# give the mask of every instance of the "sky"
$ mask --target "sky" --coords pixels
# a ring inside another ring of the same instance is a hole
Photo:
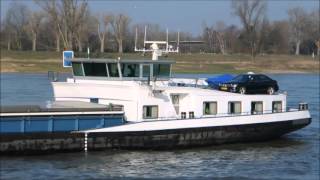
[[[232,14],[231,1],[227,0],[186,0],[188,1],[178,0],[173,1],[165,0],[160,1],[152,0],[142,0],[138,1],[132,0],[89,0],[89,6],[92,13],[123,13],[131,17],[131,23],[153,23],[160,24],[162,28],[167,28],[172,31],[186,31],[196,35],[202,32],[202,25],[204,22],[208,25],[213,25],[219,21],[224,21],[227,26],[233,24],[241,27],[241,24],[239,18]],[[319,7],[319,0],[267,0],[267,16],[271,21],[278,20],[287,19],[287,9],[298,6],[304,8],[308,13]],[[12,1],[16,1],[20,3],[23,3],[33,10],[39,10],[39,7],[31,0],[1,0],[1,20],[5,15],[6,11]]]

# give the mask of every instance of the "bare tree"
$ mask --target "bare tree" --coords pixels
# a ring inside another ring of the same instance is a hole
[[[320,9],[318,8],[315,9],[315,10],[311,12],[308,16],[307,35],[309,35],[309,39],[314,42],[315,46],[314,47],[314,53],[316,50],[317,55],[320,56],[320,31],[319,33],[320,25],[319,23],[320,19],[320,13],[319,15]]]
[[[50,32],[54,36],[55,44],[55,50],[58,52],[60,52],[60,46],[61,48],[60,41],[61,41],[60,34],[61,26],[63,23],[63,17],[60,16],[58,10],[58,4],[56,0],[44,1],[38,0],[34,0],[36,4],[37,4],[47,13],[43,16],[45,16],[46,20],[47,23],[51,25]]]
[[[88,28],[84,25],[82,26],[81,26],[76,30],[75,35],[75,39],[77,46],[79,52],[82,52],[83,50],[83,37],[85,36],[87,29]]]
[[[159,24],[155,24],[147,23],[148,24],[143,24],[145,25],[141,28],[143,33],[144,33],[144,28],[146,25],[147,29],[147,40],[165,40],[166,38],[166,29],[162,28],[161,28]],[[141,36],[142,39],[145,36]]]
[[[48,13],[49,19],[49,21],[51,21],[54,28],[53,28],[55,36],[56,44],[56,50],[57,52],[60,51],[60,35],[62,35],[62,26],[63,22],[62,18],[64,17],[60,16],[60,15],[57,5],[58,7],[58,3],[56,0],[44,1],[38,0],[34,0],[36,4],[38,4],[44,11]],[[64,44],[65,46],[65,41]]]
[[[3,27],[2,34],[3,32],[3,36],[1,37],[5,37],[3,39],[1,38],[3,40],[5,39],[7,46],[7,50],[9,51],[11,50],[13,38],[14,38],[13,29],[9,22],[8,23],[8,19],[6,18],[1,27]]]
[[[202,34],[202,38],[204,41],[206,45],[206,51],[209,52],[214,52],[214,32],[213,27],[209,27],[204,21],[202,25],[203,30]]]
[[[104,52],[106,40],[108,32],[109,26],[110,22],[111,23],[113,17],[110,13],[109,15],[97,15],[96,20],[98,36],[100,41],[100,52],[102,53]]]
[[[29,17],[29,21],[26,27],[28,31],[31,36],[32,42],[32,51],[36,51],[37,37],[41,23],[41,22],[43,18],[44,17],[42,12],[32,12]]]
[[[56,44],[56,52],[60,52],[60,45],[61,47],[60,43],[60,39],[59,26],[58,28],[57,24],[53,23],[54,25],[54,32]]]
[[[300,45],[305,35],[304,33],[305,31],[307,19],[307,13],[305,13],[304,9],[300,7],[296,7],[288,10],[289,20],[290,29],[291,33],[291,39],[294,41],[295,45],[295,54],[298,55],[300,54]]]
[[[317,49],[317,56],[320,56],[320,40],[316,40],[315,42]]]
[[[213,32],[215,32],[215,36],[217,40],[217,42],[219,46],[219,48],[222,54],[225,55],[226,53],[226,48],[225,44],[226,44],[224,36],[225,29],[225,25],[224,22],[220,21],[219,20],[216,24],[216,28],[214,29],[217,29]]]
[[[233,0],[232,5],[233,10],[234,8],[234,14],[238,16],[240,19],[243,26],[249,42],[253,61],[255,57],[258,50],[257,46],[259,43],[259,27],[261,27],[261,25],[264,19],[265,19],[266,5],[265,1],[261,0],[243,0],[239,1],[237,0]]]
[[[271,23],[264,28],[265,34],[263,42],[263,46],[264,50],[268,53],[289,53],[289,35],[288,37],[289,32],[289,28],[288,21],[284,20],[280,20],[282,21],[276,21],[272,23]]]
[[[83,19],[86,17],[87,13],[87,1],[85,0],[59,0],[61,1],[55,0],[45,1],[39,0],[35,0],[36,3],[46,11],[53,20],[54,21],[59,32],[61,38],[63,42],[65,48],[69,49],[73,49],[73,44],[76,37],[77,31],[83,24]]]
[[[51,15],[46,15],[48,16],[47,20],[48,22],[51,26],[50,32],[51,32],[54,38],[55,44],[55,48],[56,52],[60,52],[61,45],[60,42],[61,40],[60,35],[59,28],[58,24],[62,24],[61,23],[57,23],[57,22],[61,22],[61,17],[58,17],[58,19],[53,19]]]
[[[22,40],[23,36],[25,33],[25,29],[27,22],[27,15],[29,11],[27,7],[23,4],[19,4],[19,3],[14,2],[12,3],[11,3],[9,8],[7,11],[5,20],[5,24],[7,32],[8,38],[8,48],[10,51],[12,44],[13,40],[15,42],[15,46],[20,50],[22,49]]]
[[[80,2],[82,3],[77,3],[80,1],[74,0],[62,0],[63,8],[61,8],[61,13],[64,18],[63,19],[64,33],[61,33],[61,30],[59,34],[62,34],[62,38],[65,44],[65,48],[66,47],[70,49],[73,49],[73,41],[76,37],[76,31],[82,26],[84,21],[82,20],[86,17],[87,7],[87,2],[85,1]]]
[[[226,44],[224,36],[225,26],[223,22],[219,21],[220,22],[216,23],[215,28],[214,26],[208,27],[205,23],[203,24],[204,30],[202,37],[206,43],[207,47],[208,49],[209,47],[209,51],[215,52],[216,50],[221,52],[224,56],[226,53]]]
[[[79,53],[83,51],[83,45],[87,42],[88,36],[90,29],[90,16],[88,12],[80,21],[79,23],[81,24],[76,30],[75,34],[75,38]]]
[[[118,45],[118,51],[119,53],[123,53],[123,42],[125,39],[129,22],[130,21],[129,17],[123,14],[119,14],[119,15],[113,17],[111,21],[111,23],[114,33],[114,35]]]
[[[233,25],[229,25],[231,26],[226,27],[224,31],[224,35],[226,44],[226,50],[227,48],[229,53],[234,53],[239,51],[238,42],[238,38],[240,31],[237,26]]]
[[[225,47],[225,41],[223,36],[222,33],[221,33],[217,31],[213,31],[215,32],[215,36],[217,40],[221,53],[224,55],[226,54]]]

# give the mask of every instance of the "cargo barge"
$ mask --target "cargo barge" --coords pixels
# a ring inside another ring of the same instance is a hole
[[[85,137],[83,133],[77,133],[78,131],[96,128],[103,128],[121,125],[125,123],[123,107],[121,106],[109,104],[110,105],[104,105],[91,103],[70,101],[51,102],[47,107],[42,107],[34,105],[10,106],[2,106],[0,114],[0,151],[2,155],[16,153],[20,154],[39,153],[44,153],[58,151],[79,151],[84,150],[84,139]]]
[[[20,111],[18,107],[1,110],[0,119],[0,148],[1,154],[8,153],[16,153],[36,152],[96,150],[111,149],[167,149],[206,146],[229,143],[264,141],[280,137],[288,133],[302,128],[311,123],[311,118],[307,103],[302,103],[295,109],[287,106],[287,93],[279,91],[267,94],[244,94],[220,91],[209,87],[204,79],[172,78],[172,66],[175,62],[171,60],[158,60],[159,51],[157,44],[153,44],[154,59],[150,60],[93,59],[87,58],[69,58],[65,64],[72,68],[73,77],[68,79],[64,82],[54,81],[52,84],[55,102],[45,108],[25,108]]]

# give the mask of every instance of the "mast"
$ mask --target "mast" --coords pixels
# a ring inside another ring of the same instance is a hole
[[[166,40],[164,41],[147,41],[147,26],[145,26],[144,36],[143,49],[138,49],[137,47],[137,43],[138,37],[137,28],[136,28],[135,47],[135,51],[138,52],[144,52],[142,53],[148,52],[152,52],[152,60],[158,60],[158,57],[163,55],[161,54],[163,53],[175,53],[179,52],[179,31],[178,34],[178,44],[176,49],[173,49],[171,45],[169,47],[169,38],[168,27],[166,30]],[[147,49],[147,45],[149,45],[149,49]]]
[[[146,36],[147,26],[145,26],[144,37],[144,44],[143,49],[146,49]]]

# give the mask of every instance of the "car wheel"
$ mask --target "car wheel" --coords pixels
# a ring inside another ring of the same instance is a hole
[[[269,87],[267,90],[267,94],[271,95],[274,94],[275,91],[273,87]]]
[[[239,90],[240,95],[241,94],[245,94],[246,92],[246,88],[244,87],[240,87]]]

